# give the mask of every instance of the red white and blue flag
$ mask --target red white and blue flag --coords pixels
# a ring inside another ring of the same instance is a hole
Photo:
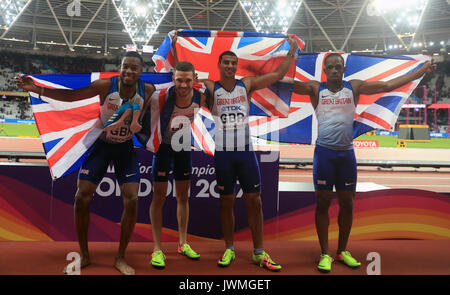
[[[314,144],[317,137],[317,123],[309,97],[292,94],[292,78],[302,81],[312,80],[325,81],[323,70],[323,60],[328,53],[301,53],[297,59],[295,72],[288,73],[286,81],[262,91],[261,98],[253,96],[250,121],[251,134],[259,138],[281,142]],[[99,96],[75,102],[61,102],[45,97],[38,98],[38,93],[30,93],[35,120],[41,137],[52,177],[56,179],[79,169],[90,148],[103,130],[100,118]],[[178,55],[193,63],[199,73],[199,78],[209,78],[217,81],[217,64],[218,54],[225,50],[232,50],[240,57],[238,64],[245,67],[238,69],[237,77],[262,74],[274,70],[285,56],[289,47],[284,36],[280,36],[278,41],[273,37],[262,36],[257,33],[237,33],[233,37],[221,32],[203,32],[204,36],[194,37],[183,37],[191,31],[182,31],[178,34],[177,51]],[[393,129],[402,105],[422,79],[417,79],[391,92],[372,95],[361,95],[354,124],[354,138],[373,129]],[[345,80],[359,79],[367,81],[385,81],[408,73],[421,66],[430,57],[421,55],[399,56],[343,54],[346,65]],[[156,151],[161,141],[161,135],[159,115],[168,95],[161,90],[171,85],[172,78],[171,73],[152,74],[146,73],[141,76],[142,80],[155,84],[158,90],[152,97],[151,111],[147,121],[143,121],[143,132],[146,136],[142,142],[148,150]],[[119,73],[93,73],[74,75],[40,75],[32,76],[37,85],[52,88],[76,89],[84,87],[97,79],[110,77]],[[193,145],[209,154],[214,153],[214,122],[208,110],[202,108],[193,122]],[[171,69],[170,39],[169,35],[155,54],[154,60],[159,71]],[[217,41],[224,37],[228,47]]]
[[[220,80],[220,73],[217,65],[219,57],[224,51],[233,51],[238,57],[238,65],[236,77],[240,78],[259,75],[275,71],[285,57],[290,48],[286,35],[270,33],[214,31],[179,30],[176,45],[178,61],[188,61],[194,64],[199,79],[209,79],[215,81]],[[274,116],[285,117],[289,116],[289,107],[292,91],[292,84],[295,74],[295,65],[293,62],[291,67],[282,80],[266,88],[253,92],[250,113],[252,115]],[[176,31],[171,31],[153,57],[157,72],[172,71],[174,61],[171,43]],[[304,41],[293,35],[299,46],[300,50],[304,48]]]
[[[250,123],[252,135],[261,138],[281,142],[309,144],[315,144],[317,136],[317,121],[310,100],[309,96],[293,94],[288,118],[264,117],[252,117]],[[371,95],[360,95],[359,101],[356,111],[353,132],[354,138],[373,129],[390,130],[394,127],[402,106],[420,82],[421,78],[400,87],[390,92]],[[374,55],[342,54],[346,67],[344,80],[349,81],[355,79],[367,81],[387,81],[413,71],[422,66],[425,61],[430,59],[430,56],[418,55],[402,56]],[[323,70],[323,59],[330,53],[301,53],[297,59],[296,80],[303,81],[314,80],[322,82],[327,80]]]
[[[276,34],[179,30],[176,45],[178,60],[187,60],[194,64],[200,79],[207,78],[215,81],[220,79],[217,66],[219,55],[226,50],[234,51],[239,58],[236,78],[263,74],[274,70],[279,64],[289,48],[284,35]],[[289,83],[278,83],[253,94],[250,115],[250,125],[251,135],[263,139],[280,142],[314,144],[317,137],[317,122],[309,97],[293,94],[289,78],[293,71],[289,71],[284,80]],[[361,95],[356,112],[353,132],[354,138],[372,129],[393,129],[402,105],[417,86],[421,79],[420,78],[390,92],[371,95]],[[366,81],[386,81],[408,73],[420,67],[431,57],[422,55],[395,56],[389,55],[363,55],[342,53],[346,66],[344,80],[360,79]],[[296,61],[295,80],[303,81],[314,80],[322,82],[327,80],[323,70],[323,61],[328,53],[300,53]],[[195,146],[211,154],[214,149],[213,120],[208,110],[201,110],[193,125],[193,137]],[[173,54],[171,45],[175,30],[167,35],[165,40],[153,57],[157,71],[170,71],[173,67]],[[300,49],[304,49],[304,42],[296,37]],[[270,64],[271,59],[278,61]]]
[[[104,129],[100,119],[100,105],[99,96],[97,96],[73,102],[63,102],[42,96],[39,100],[39,94],[30,92],[33,113],[36,123],[43,145],[47,160],[53,180],[78,170],[86,157],[89,149],[97,139]],[[45,75],[38,75],[30,76],[37,85],[49,88],[68,89],[76,89],[88,86],[89,84],[98,79],[106,79],[119,74],[117,73],[93,73],[89,74]],[[168,86],[172,80],[171,74],[155,74],[147,73],[140,76],[143,81],[152,83],[159,88]]]

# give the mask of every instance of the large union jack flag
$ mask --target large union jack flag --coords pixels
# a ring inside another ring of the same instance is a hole
[[[56,179],[63,176],[78,170],[86,157],[90,148],[104,129],[100,119],[100,104],[98,96],[74,102],[62,102],[43,96],[39,100],[39,94],[30,92],[32,107],[36,123],[43,145],[52,178]],[[106,79],[119,74],[117,73],[93,73],[89,74],[47,75],[40,75],[30,76],[37,85],[49,88],[70,89],[77,89],[87,86],[95,80],[100,79]],[[168,86],[172,80],[171,74],[155,74],[147,73],[140,76],[146,82],[154,83],[157,88],[164,88]]]
[[[309,97],[307,96],[293,94],[288,118],[266,117],[252,117],[250,122],[252,135],[260,138],[282,142],[309,144],[314,144],[317,137],[317,121]],[[353,138],[374,129],[391,130],[394,126],[402,106],[420,82],[421,77],[390,92],[371,95],[361,95],[356,111],[353,132]],[[346,69],[343,79],[349,81],[355,79],[367,81],[386,81],[409,73],[422,66],[425,61],[430,59],[430,56],[418,55],[401,56],[345,54],[341,54],[345,61]],[[296,80],[303,81],[314,80],[322,82],[327,80],[323,70],[323,59],[330,53],[301,53],[297,59]]]
[[[176,47],[179,60],[187,60],[193,63],[201,78],[216,80],[220,78],[217,68],[218,56],[225,50],[233,50],[239,56],[237,78],[267,73],[266,69],[275,69],[280,60],[275,64],[267,65],[263,64],[280,53],[290,48],[285,44],[275,38],[286,38],[283,36],[270,34],[181,30],[178,34]],[[291,83],[281,83],[262,90],[252,96],[250,124],[251,135],[263,139],[291,143],[314,144],[317,137],[317,121],[308,96],[292,94]],[[356,112],[353,132],[354,138],[372,129],[392,129],[403,104],[421,80],[420,78],[390,92],[371,95],[361,95]],[[431,57],[422,55],[395,56],[389,55],[363,55],[342,53],[346,66],[344,80],[360,79],[366,81],[386,81],[408,73],[420,67]],[[314,80],[322,82],[327,80],[323,70],[323,61],[328,53],[300,53],[296,61],[295,80],[302,81]],[[193,124],[193,137],[194,145],[210,154],[214,152],[214,122],[208,110],[202,110]],[[173,54],[171,44],[175,31],[167,35],[165,40],[153,57],[157,71],[167,71],[173,68]],[[304,42],[297,38],[300,49],[304,47]],[[285,91],[280,95],[273,94]],[[286,76],[292,75],[291,70]]]
[[[286,35],[281,34],[267,33],[220,31],[179,30],[177,39],[176,48],[179,61],[189,61],[194,64],[199,79],[209,79],[215,81],[220,80],[220,74],[217,66],[219,57],[224,51],[233,51],[238,57],[238,66],[236,74],[236,78],[259,75],[272,72],[280,65],[290,48]],[[287,117],[289,113],[289,107],[292,91],[292,84],[295,74],[295,62],[281,81],[266,88],[253,92],[250,114],[257,115]],[[174,61],[171,43],[176,31],[171,31],[153,57],[158,72],[172,70]],[[304,48],[304,41],[293,35],[297,42],[300,49]]]

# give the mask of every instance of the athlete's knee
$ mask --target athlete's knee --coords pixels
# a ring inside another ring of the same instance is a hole
[[[178,203],[188,203],[188,201],[189,197],[187,192],[179,193],[178,191],[176,194],[176,198]]]
[[[90,203],[93,197],[93,195],[95,191],[95,185],[83,184],[79,184],[75,196],[75,205],[78,206],[89,206]]]
[[[331,204],[332,199],[332,195],[327,193],[318,192],[317,194],[316,192],[316,211],[319,213],[327,213],[329,208]]]
[[[228,208],[233,208],[235,200],[235,196],[234,194],[230,194],[228,195],[220,195],[220,200],[221,208],[225,208],[224,209]]]
[[[138,201],[138,194],[134,192],[124,192],[123,194],[122,192],[123,204],[124,202],[124,207],[133,206],[137,205]]]
[[[338,197],[338,203],[341,210],[352,211],[353,209],[353,197],[351,196],[348,196],[344,197]]]
[[[244,194],[244,197],[249,209],[258,209],[258,210],[262,208],[262,203],[261,198],[259,193],[251,193],[247,194]]]

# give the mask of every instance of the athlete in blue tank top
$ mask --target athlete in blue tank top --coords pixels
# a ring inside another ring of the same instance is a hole
[[[252,257],[253,262],[272,271],[281,271],[281,266],[273,261],[263,247],[263,226],[262,205],[260,195],[261,188],[259,164],[251,143],[248,120],[249,116],[251,93],[256,90],[264,88],[282,79],[289,70],[298,46],[293,38],[289,37],[290,50],[281,64],[274,72],[254,77],[245,77],[240,80],[235,78],[237,67],[238,58],[232,51],[223,52],[219,58],[218,65],[220,72],[220,81],[200,80],[205,83],[210,97],[208,106],[215,120],[215,149],[214,159],[217,183],[220,196],[220,217],[226,248],[225,252],[218,262],[218,266],[228,266],[235,257],[233,242],[234,222],[233,206],[236,198],[235,191],[236,182],[238,179],[242,188],[244,197],[248,207],[249,226],[252,233],[254,250]]]
[[[79,243],[81,258],[81,268],[90,265],[90,258],[88,247],[89,206],[96,189],[107,169],[109,162],[113,161],[117,178],[119,183],[124,203],[119,249],[116,257],[114,266],[123,274],[134,274],[135,270],[125,262],[125,252],[129,241],[133,232],[137,217],[138,193],[140,179],[138,161],[134,149],[130,127],[132,120],[130,115],[119,123],[104,131],[91,150],[80,169],[75,198],[75,225]],[[106,124],[112,115],[125,103],[136,104],[143,110],[149,102],[149,98],[156,88],[151,84],[143,83],[139,78],[143,71],[143,58],[136,52],[127,52],[122,59],[119,77],[108,79],[100,79],[93,82],[88,86],[80,89],[71,90],[42,88],[35,85],[31,78],[17,76],[16,81],[17,85],[25,90],[34,92],[46,97],[67,102],[71,102],[93,97],[100,95],[100,112],[102,124]],[[65,268],[63,272],[70,273],[74,270]]]
[[[324,69],[327,79],[323,84],[316,81],[294,82],[294,93],[310,96],[311,103],[315,111],[318,123],[318,136],[314,153],[313,166],[313,177],[315,189],[316,201],[315,222],[322,253],[319,260],[318,271],[329,272],[333,261],[328,246],[328,234],[329,218],[328,211],[332,198],[333,186],[336,190],[339,206],[339,214],[338,218],[339,230],[338,246],[336,260],[340,261],[350,267],[359,267],[361,263],[351,256],[347,250],[347,246],[353,219],[353,200],[355,195],[357,176],[357,165],[353,147],[353,122],[356,108],[360,94],[372,94],[391,91],[418,78],[434,69],[434,65],[428,61],[419,69],[406,75],[384,82],[368,82],[360,80],[343,81],[345,66],[344,60],[340,54],[332,53],[324,59]]]

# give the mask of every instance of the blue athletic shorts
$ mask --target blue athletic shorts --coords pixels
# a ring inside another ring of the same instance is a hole
[[[169,178],[169,174],[173,168],[174,180],[189,180],[191,177],[192,164],[191,161],[191,151],[186,151],[182,150],[178,152],[176,152],[172,149],[170,144],[162,143],[153,158],[152,167],[152,177],[153,181],[158,182],[167,182]]]
[[[235,189],[236,181],[238,179],[244,193],[255,193],[260,192],[261,186],[261,179],[259,165],[254,151],[249,151],[215,151],[214,160],[216,177],[218,190],[221,195],[226,195],[234,193]]]
[[[113,161],[114,169],[119,185],[131,182],[140,182],[140,176],[138,159],[134,147],[132,139],[123,143],[113,144],[107,143],[100,139],[98,139],[95,143],[92,149],[88,155],[79,171],[78,179],[90,181],[98,185],[102,180],[110,162]]]
[[[316,190],[333,190],[333,186],[335,186],[337,190],[346,190],[355,191],[356,189],[357,175],[357,166],[355,154],[353,149],[341,151],[339,150],[333,150],[317,145],[316,146],[314,151],[313,166],[313,175],[314,185]]]

